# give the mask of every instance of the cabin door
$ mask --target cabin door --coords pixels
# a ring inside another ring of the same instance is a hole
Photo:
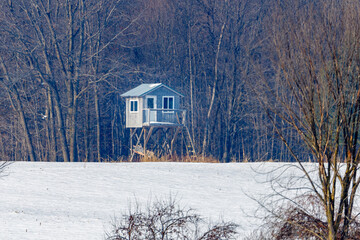
[[[157,118],[156,105],[156,96],[147,96],[146,99],[146,106],[148,110],[149,108],[149,118],[150,122],[157,122]]]

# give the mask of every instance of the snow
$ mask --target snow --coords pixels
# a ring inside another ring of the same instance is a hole
[[[280,165],[275,163],[236,163],[222,164],[200,163],[43,163],[17,162],[10,165],[5,174],[0,180],[1,193],[0,204],[0,239],[34,239],[38,240],[47,239],[80,239],[93,240],[104,239],[104,232],[110,229],[113,219],[122,215],[132,203],[137,202],[143,206],[156,199],[174,197],[184,206],[194,209],[202,216],[210,219],[215,222],[220,219],[237,222],[240,226],[239,231],[242,236],[249,233],[262,222],[253,216],[259,205],[250,197],[257,197],[271,192],[266,174],[257,173]]]
[[[156,87],[160,85],[161,85],[161,83],[157,83],[155,84],[151,84],[149,85],[151,89],[152,88]]]

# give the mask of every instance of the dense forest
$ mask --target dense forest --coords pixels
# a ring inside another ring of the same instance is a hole
[[[175,89],[185,96],[182,103],[187,112],[187,124],[197,152],[224,162],[269,160],[290,161],[291,157],[279,138],[263,107],[263,99],[259,97],[259,79],[265,77],[271,80],[275,75],[270,59],[269,36],[275,2],[259,0],[187,0],[181,1],[165,0],[8,0],[0,2],[0,50],[0,150],[1,160],[18,161],[98,161],[127,159],[129,155],[129,130],[125,128],[125,102],[119,95],[140,84],[161,82]],[[289,129],[289,144],[296,145],[300,139]]]

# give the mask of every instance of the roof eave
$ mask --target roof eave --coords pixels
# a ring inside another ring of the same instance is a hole
[[[164,87],[180,96],[180,97],[184,97],[184,96],[175,90],[163,84],[160,84],[160,85],[148,91],[147,92],[140,95],[138,96],[142,96],[147,94],[163,86]]]
[[[125,93],[120,95],[120,97],[126,97],[124,98],[129,97],[127,98],[132,97],[143,97],[148,94],[163,86],[164,87],[180,96],[180,97],[184,97],[185,96],[181,94],[175,90],[161,83],[157,86],[139,95],[127,95],[126,96],[127,92]],[[130,89],[128,92],[131,91]]]

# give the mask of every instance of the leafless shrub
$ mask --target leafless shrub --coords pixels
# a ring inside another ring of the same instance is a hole
[[[324,215],[324,208],[320,201],[316,196],[308,194],[309,195],[303,195],[297,198],[297,201],[295,201],[282,207],[278,207],[278,209],[272,212],[266,219],[265,225],[259,230],[251,236],[251,239],[265,239],[286,240],[319,239],[323,240],[327,239],[328,233],[326,218]],[[351,226],[346,238],[349,240],[356,240],[360,239],[360,224],[355,218],[351,220]],[[344,234],[340,232],[336,235],[336,239],[343,239]]]
[[[2,161],[4,162],[0,162],[0,176],[1,178],[4,174],[5,169],[10,165],[10,162],[6,161]]]
[[[225,240],[235,239],[237,233],[236,231],[237,225],[230,222],[223,222],[209,227],[207,231],[202,232],[206,224],[204,220],[197,214],[193,210],[181,208],[174,200],[171,199],[166,201],[157,201],[147,208],[145,212],[137,208],[134,211],[130,210],[128,214],[123,215],[121,220],[113,224],[112,232],[107,234],[106,240],[153,240],[176,239],[183,240],[187,239],[206,240]]]
[[[236,233],[236,229],[237,225],[233,223],[222,223],[214,226],[213,226],[199,238],[196,239],[201,240],[208,240],[227,239],[232,239],[233,237]]]

